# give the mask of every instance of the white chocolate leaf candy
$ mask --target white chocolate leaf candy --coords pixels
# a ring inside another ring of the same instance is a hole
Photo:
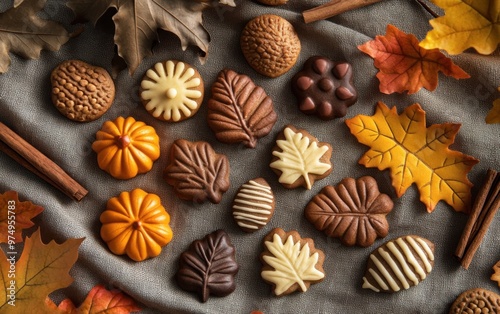
[[[273,294],[277,296],[283,296],[297,291],[306,292],[311,284],[321,282],[325,277],[325,273],[323,267],[325,256],[321,250],[315,248],[313,240],[309,238],[301,238],[297,231],[286,232],[280,228],[274,228],[263,240],[265,248],[260,257],[263,265],[261,273],[261,277],[265,281],[273,286]]]
[[[272,153],[273,157],[270,166],[275,173],[279,175],[279,181],[284,187],[292,189],[301,186],[310,189],[315,180],[323,179],[330,174],[333,168],[330,160],[332,149],[331,144],[320,142],[308,132],[304,130],[297,129],[291,125],[287,125],[279,135]]]
[[[432,271],[434,263],[434,244],[425,238],[413,235],[407,235],[387,242],[375,250],[370,254],[365,275],[363,278],[363,288],[370,289],[376,292],[397,292],[417,285],[426,278],[428,274]]]
[[[183,62],[168,60],[168,61],[156,63],[153,67],[146,72],[141,82],[140,96],[143,104],[148,112],[156,118],[160,120],[176,122],[186,119],[194,115],[198,110],[204,97],[204,85],[200,74],[196,69]]]

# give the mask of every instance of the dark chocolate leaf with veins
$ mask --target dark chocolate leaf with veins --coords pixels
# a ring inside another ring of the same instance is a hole
[[[268,134],[272,129],[277,119],[271,98],[265,93],[264,89],[256,85],[248,76],[239,74],[231,70],[226,69],[220,72],[216,82],[212,86],[212,96],[208,103],[208,123],[210,127],[215,133],[218,140],[227,143],[243,143],[246,147],[255,148],[258,139]]]
[[[393,203],[388,195],[380,193],[377,183],[372,177],[365,176],[358,179],[349,178],[345,178],[335,187],[327,186],[309,202],[305,209],[305,216],[319,230],[331,237],[341,238],[343,244],[349,246],[357,245],[364,247],[370,246],[379,237],[385,237],[388,233],[389,226],[385,216],[393,209]]]
[[[229,237],[225,231],[221,230],[217,230],[205,236],[203,239],[194,241],[186,251],[181,254],[179,264],[179,268],[176,274],[176,279],[180,287],[185,290],[196,292],[200,295],[202,302],[207,302],[209,295],[213,295],[221,297],[229,295],[236,289],[234,278],[238,271],[239,267],[235,259],[235,249],[231,242]]]
[[[174,187],[176,193],[180,198],[197,202],[202,203],[207,199],[214,203],[219,203],[222,198],[222,194],[229,189],[229,163],[226,156],[215,152],[209,143],[201,141],[197,142],[192,142],[182,139],[177,139],[172,146],[170,156],[170,161],[164,172],[164,177],[167,182]]]
[[[0,14],[0,73],[6,73],[11,62],[9,51],[27,59],[34,59],[39,58],[42,49],[54,51],[59,50],[61,46],[69,40],[70,35],[63,26],[53,21],[41,19],[38,14],[45,6],[46,0],[32,0],[28,1],[15,1],[13,7]]]
[[[195,45],[206,55],[208,48],[210,36],[202,24],[202,16],[203,4],[194,1],[178,0],[70,0],[67,4],[75,13],[78,18],[83,18],[94,23],[110,8],[114,8],[118,11],[112,16],[115,26],[115,34],[114,39],[120,57],[124,59],[129,68],[130,75],[134,72],[144,58],[152,55],[152,44],[158,41],[157,29],[161,29],[175,34],[180,40],[183,51],[190,45]]]

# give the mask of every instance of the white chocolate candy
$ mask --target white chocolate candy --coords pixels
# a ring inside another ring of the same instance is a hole
[[[325,276],[322,266],[324,255],[322,251],[315,249],[313,244],[310,239],[300,239],[300,235],[294,231],[290,233],[285,233],[282,229],[276,228],[266,237],[264,242],[266,249],[265,254],[261,256],[263,261],[267,264],[261,273],[261,276],[265,281],[274,285],[274,295],[279,296],[298,290],[303,292],[307,291],[310,284],[322,281]]]
[[[266,225],[273,215],[275,206],[274,195],[268,183],[262,178],[251,180],[241,186],[233,202],[233,217],[242,230],[248,232],[252,232],[260,229]]]
[[[415,286],[425,279],[432,270],[434,259],[434,246],[430,241],[420,237],[411,235],[398,238],[388,242],[381,246],[370,254],[367,270],[363,279],[363,288],[370,289],[377,292],[395,292]]]
[[[302,185],[310,190],[315,179],[320,179],[325,177],[332,171],[332,165],[330,161],[331,151],[331,146],[326,143],[321,143],[314,137],[304,130],[298,130],[290,126],[286,126],[283,131],[284,139],[277,139],[276,146],[272,153],[275,157],[270,165],[272,169],[279,172],[279,180],[285,187],[292,188]]]
[[[156,118],[161,120],[177,122],[190,117],[197,112],[202,101],[204,93],[204,89],[203,82],[198,72],[193,68],[183,62],[167,60],[169,61],[156,63],[152,68],[147,71],[141,83],[141,90],[140,95],[146,109]]]

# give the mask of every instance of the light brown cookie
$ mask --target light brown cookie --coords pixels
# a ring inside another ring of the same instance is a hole
[[[417,285],[426,278],[428,274],[432,271],[434,263],[434,244],[427,239],[414,235],[407,235],[387,242],[372,252],[369,257],[362,287],[366,289],[370,289],[376,292],[397,292]]]
[[[449,314],[474,313],[500,313],[500,295],[488,290],[480,288],[474,288],[466,291],[459,295],[450,308]]]
[[[285,187],[291,189],[301,186],[310,189],[315,181],[324,178],[330,174],[333,168],[330,158],[331,158],[332,148],[330,144],[318,141],[318,139],[305,130],[299,129],[287,124],[278,136],[276,141],[276,145],[273,149],[273,157],[270,166],[275,173],[279,176],[279,182]]]
[[[267,14],[256,17],[247,23],[242,32],[240,39],[240,45],[245,58],[252,68],[261,74],[272,78],[280,76],[290,70],[296,62],[301,50],[301,44],[298,35],[290,22],[279,16],[270,14]]]
[[[115,95],[115,88],[114,83],[110,75],[105,69],[91,65],[79,60],[67,60],[58,65],[51,73],[51,79],[52,91],[51,95],[52,101],[56,108],[66,117],[74,121],[83,122],[87,122],[95,120],[102,116],[109,108],[113,103]]]
[[[321,282],[325,277],[325,273],[322,266],[325,259],[324,253],[320,250],[315,248],[313,240],[309,238],[301,238],[298,232],[294,231],[286,232],[280,228],[275,228],[263,239],[264,249],[260,256],[263,267],[262,266],[261,277],[265,281],[273,286],[272,292],[276,296],[283,296],[297,291],[306,292],[311,284]]]
[[[203,99],[204,93],[204,84],[201,75],[195,68],[188,64],[177,60],[168,60],[166,61],[157,63],[144,74],[140,86],[140,98],[147,111],[154,117],[160,120],[165,121],[178,122],[193,116],[198,111]]]
[[[256,179],[250,180],[241,186],[237,192],[232,205],[232,211],[233,217],[240,228],[246,232],[253,232],[261,229],[266,225],[274,214],[275,204],[275,199],[273,191],[264,178],[257,178]]]

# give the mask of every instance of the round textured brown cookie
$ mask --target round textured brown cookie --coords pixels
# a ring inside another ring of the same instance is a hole
[[[232,211],[233,217],[240,228],[246,232],[254,232],[261,229],[269,222],[274,213],[275,207],[275,199],[273,191],[265,179],[261,178],[256,178],[245,183],[239,188],[232,204]]]
[[[301,46],[299,38],[291,23],[279,16],[270,14],[267,14],[256,17],[247,23],[242,32],[240,39],[240,45],[245,58],[252,68],[261,74],[272,78],[280,76],[290,70],[296,62],[301,50]]]
[[[289,1],[287,0],[257,0],[257,2],[267,5],[272,6],[276,6],[285,4]]]
[[[113,80],[107,71],[100,67],[94,66],[79,60],[67,60],[58,65],[51,73],[51,80],[52,90],[51,97],[53,103],[62,114],[73,121],[83,122],[87,122],[95,120],[102,116],[109,108],[114,101],[115,93],[115,88]]]
[[[314,241],[310,238],[301,238],[300,234],[296,231],[285,232],[282,228],[276,228],[270,231],[263,240],[264,249],[260,256],[261,264],[262,262],[261,276],[263,280],[273,286],[272,293],[276,296],[280,297],[297,291],[306,292],[311,285],[323,281],[325,277],[325,272],[323,268],[323,264],[325,259],[325,254],[314,246]]]
[[[500,295],[488,290],[480,288],[474,288],[466,291],[459,295],[450,308],[449,314],[472,313],[500,313]]]
[[[198,111],[203,100],[204,94],[204,84],[201,75],[195,68],[188,64],[177,60],[166,60],[168,61],[158,62],[146,72],[142,79],[140,86],[140,98],[147,111],[154,117],[163,121],[179,122],[191,117]]]

